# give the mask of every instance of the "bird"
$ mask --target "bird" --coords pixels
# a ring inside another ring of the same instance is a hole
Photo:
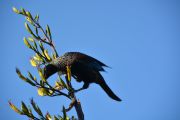
[[[90,56],[83,53],[77,52],[66,52],[66,53],[59,57],[54,59],[43,68],[44,74],[45,79],[47,79],[51,76],[57,72],[59,72],[62,74],[66,74],[67,72],[67,66],[70,66],[71,72],[72,77],[78,82],[84,82],[84,83],[81,89],[75,90],[77,92],[88,88],[91,83],[95,83],[99,85],[107,94],[109,97],[117,101],[121,101],[121,100],[109,87],[105,81],[103,77],[100,73],[101,72],[105,71],[103,67],[109,67],[100,61]]]

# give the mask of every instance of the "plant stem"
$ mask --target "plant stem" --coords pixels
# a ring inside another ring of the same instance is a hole
[[[82,109],[81,104],[77,99],[73,90],[71,93],[71,98],[75,100],[75,102],[74,106],[77,113],[78,119],[79,120],[84,120],[84,114]],[[65,75],[66,81],[70,88],[73,89],[73,88],[70,81],[68,79],[67,74],[66,77]]]
[[[44,35],[47,40],[48,40],[49,44],[56,55],[57,58],[58,56],[58,54],[52,41],[47,35],[44,30],[41,26],[41,24],[40,26],[37,22],[38,26]]]

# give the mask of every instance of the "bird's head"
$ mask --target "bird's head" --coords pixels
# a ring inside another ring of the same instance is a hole
[[[58,71],[58,69],[55,65],[51,64],[49,64],[45,66],[43,70],[44,71],[44,75],[45,79],[49,78],[49,77]]]

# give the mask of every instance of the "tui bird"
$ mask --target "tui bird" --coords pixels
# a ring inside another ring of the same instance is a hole
[[[100,73],[100,71],[105,71],[103,67],[108,67],[108,66],[96,59],[92,57],[82,53],[78,52],[68,52],[63,55],[55,59],[50,63],[44,67],[44,76],[46,79],[50,77],[52,75],[57,72],[59,72],[63,74],[66,74],[67,68],[66,70],[67,65],[71,67],[71,73],[73,78],[74,78],[79,82],[83,81],[84,83],[83,87],[75,91],[79,91],[88,88],[90,83],[94,83],[99,84],[104,91],[108,94],[108,96],[117,101],[121,101],[121,99],[113,93],[113,92],[108,86]]]

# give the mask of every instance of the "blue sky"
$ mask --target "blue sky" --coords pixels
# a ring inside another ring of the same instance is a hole
[[[102,61],[113,69],[106,68],[107,73],[102,73],[106,81],[110,87],[118,96],[122,98],[123,102],[117,102],[110,99],[98,85],[94,84],[90,85],[89,89],[76,94],[82,104],[86,120],[94,120],[101,119],[106,120],[110,119],[127,120],[176,120],[180,119],[180,93],[179,95],[180,87],[180,62],[180,2],[177,0],[92,0],[83,1],[85,0],[68,1],[62,0],[48,0],[44,1],[26,0],[13,1],[9,0],[4,0],[0,2],[0,27],[1,45],[0,49],[1,55],[1,68],[0,72],[1,76],[0,107],[0,119],[13,120],[28,119],[17,114],[9,108],[7,101],[11,99],[13,103],[19,106],[22,99],[26,104],[29,104],[29,99],[33,97],[44,112],[48,110],[52,114],[59,114],[63,104],[68,107],[68,103],[64,97],[51,98],[38,96],[36,89],[27,84],[23,81],[19,80],[15,72],[15,67],[19,67],[24,72],[29,70],[36,75],[36,69],[32,68],[28,61],[31,55],[33,55],[31,51],[27,49],[23,42],[23,37],[28,35],[24,27],[24,18],[12,12],[13,5],[18,8],[22,7],[34,13],[40,13],[40,22],[44,25],[49,24],[51,28],[54,40],[59,54],[69,51],[79,51],[92,56]],[[82,84],[73,81],[73,86],[78,87]],[[68,115],[76,115],[73,109]]]

